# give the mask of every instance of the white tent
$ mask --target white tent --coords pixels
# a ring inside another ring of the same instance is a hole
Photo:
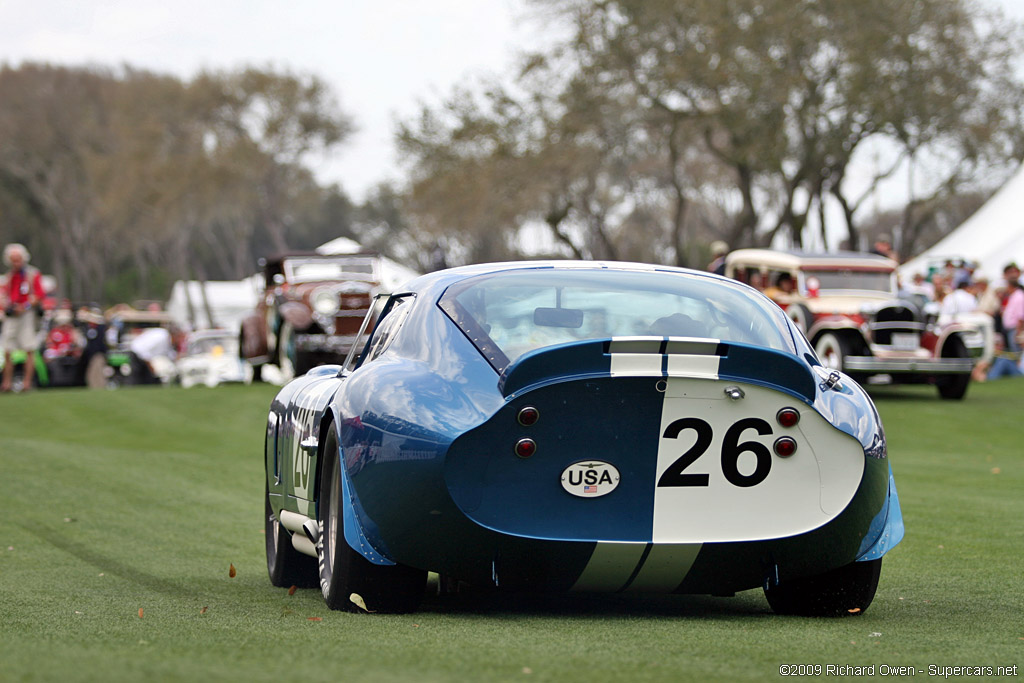
[[[408,281],[421,274],[386,257],[381,257],[381,284],[385,292],[395,292]],[[315,250],[321,254],[348,254],[363,253],[363,247],[357,242],[345,237],[339,237],[320,246]]]
[[[167,310],[177,323],[192,329],[204,329],[216,326],[235,332],[239,329],[242,318],[248,313],[255,309],[257,303],[258,281],[250,278],[240,281],[209,281],[205,283],[205,300],[201,283],[197,281],[188,281],[186,298],[186,281],[175,281],[167,306]],[[209,301],[211,320],[207,312],[205,301]],[[189,300],[191,304],[191,316],[189,309]]]
[[[1024,263],[1024,165],[977,211],[951,233],[923,253],[901,266],[900,271],[905,279],[918,272],[926,273],[930,264],[941,263],[948,258],[965,258],[978,263],[978,273],[992,280],[1001,278],[1004,266],[1011,262]]]

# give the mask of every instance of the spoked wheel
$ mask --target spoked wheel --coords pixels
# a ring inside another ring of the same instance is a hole
[[[845,616],[862,614],[872,602],[879,580],[882,559],[854,562],[821,575],[785,581],[776,586],[765,589],[765,595],[774,613],[804,616]]]
[[[316,558],[300,553],[293,547],[289,532],[283,528],[274,513],[269,499],[269,487],[267,487],[265,497],[265,533],[268,574],[272,585],[279,587],[287,587],[296,586],[306,588],[317,585],[317,569]]]
[[[815,350],[823,366],[828,369],[842,371],[844,359],[851,354],[850,344],[841,336],[830,332],[826,332],[820,337],[815,345]]]
[[[357,611],[364,608],[369,612],[404,613],[415,611],[421,602],[425,589],[427,572],[401,565],[375,565],[351,548],[344,538],[344,505],[342,499],[341,472],[337,432],[332,424],[324,443],[318,510],[320,534],[317,546],[319,558],[320,582],[325,601],[330,608]]]

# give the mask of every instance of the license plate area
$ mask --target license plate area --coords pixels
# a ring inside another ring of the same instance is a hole
[[[920,346],[920,341],[918,333],[896,332],[892,332],[891,343],[892,347],[898,350],[905,351],[910,351],[917,350]]]

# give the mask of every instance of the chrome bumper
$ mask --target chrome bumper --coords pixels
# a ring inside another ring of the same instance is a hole
[[[328,352],[342,354],[347,353],[356,339],[355,335],[298,334],[297,334],[294,339],[297,351],[308,352]]]
[[[943,358],[935,359],[879,358],[871,356],[850,356],[843,359],[843,371],[848,373],[853,372],[900,373],[941,374],[957,374],[970,373],[973,368],[975,360],[971,358]]]

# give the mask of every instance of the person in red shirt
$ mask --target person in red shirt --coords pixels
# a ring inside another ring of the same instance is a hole
[[[38,345],[37,309],[45,296],[41,276],[38,270],[28,265],[30,253],[22,244],[12,243],[3,248],[3,262],[10,268],[0,287],[0,302],[6,314],[0,334],[0,345],[4,352],[4,366],[0,392],[10,391],[13,377],[12,351],[22,350],[27,353],[25,368],[25,390],[32,386],[35,362],[35,355]]]

